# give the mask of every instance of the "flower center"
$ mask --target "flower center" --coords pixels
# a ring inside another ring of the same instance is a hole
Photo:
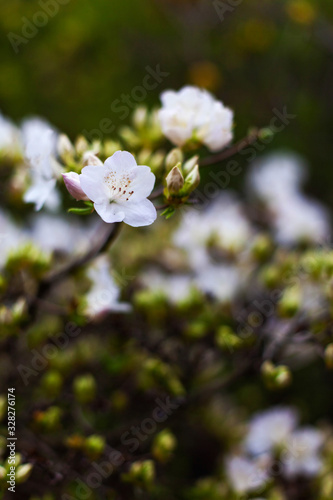
[[[131,188],[131,183],[132,181],[129,176],[128,173],[124,174],[119,174],[114,171],[110,170],[104,178],[104,182],[108,188],[109,192],[109,198],[110,202],[117,201],[129,201],[130,197],[132,196],[134,192]]]

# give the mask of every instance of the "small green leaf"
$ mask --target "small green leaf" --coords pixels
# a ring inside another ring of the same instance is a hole
[[[68,213],[74,213],[80,215],[86,215],[92,213],[92,208],[90,207],[88,208],[72,208],[68,209]]]
[[[171,218],[174,214],[175,212],[175,208],[171,206],[168,206],[161,214],[161,216],[165,216],[166,220],[167,219]]]
[[[84,204],[92,208],[93,208],[93,202],[89,200],[85,200],[87,201],[84,201]]]

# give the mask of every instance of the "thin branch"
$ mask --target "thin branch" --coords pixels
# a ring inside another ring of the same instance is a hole
[[[218,163],[235,155],[248,146],[252,144],[258,140],[259,136],[259,130],[256,130],[240,141],[234,145],[218,154],[207,157],[202,159],[199,163],[201,167],[212,165]]]

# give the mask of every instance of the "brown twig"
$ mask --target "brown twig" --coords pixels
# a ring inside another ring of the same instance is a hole
[[[201,167],[212,165],[222,161],[233,156],[238,153],[246,147],[254,143],[259,137],[259,130],[254,130],[256,131],[252,132],[246,137],[234,145],[223,151],[217,154],[201,159],[199,163]]]

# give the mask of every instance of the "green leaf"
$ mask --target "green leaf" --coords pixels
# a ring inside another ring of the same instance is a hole
[[[80,215],[86,215],[92,213],[92,208],[90,207],[86,208],[72,208],[68,209],[68,213],[74,213]]]
[[[171,206],[168,206],[161,214],[161,216],[165,216],[166,220],[167,219],[171,218],[174,214],[175,212],[175,208]]]

